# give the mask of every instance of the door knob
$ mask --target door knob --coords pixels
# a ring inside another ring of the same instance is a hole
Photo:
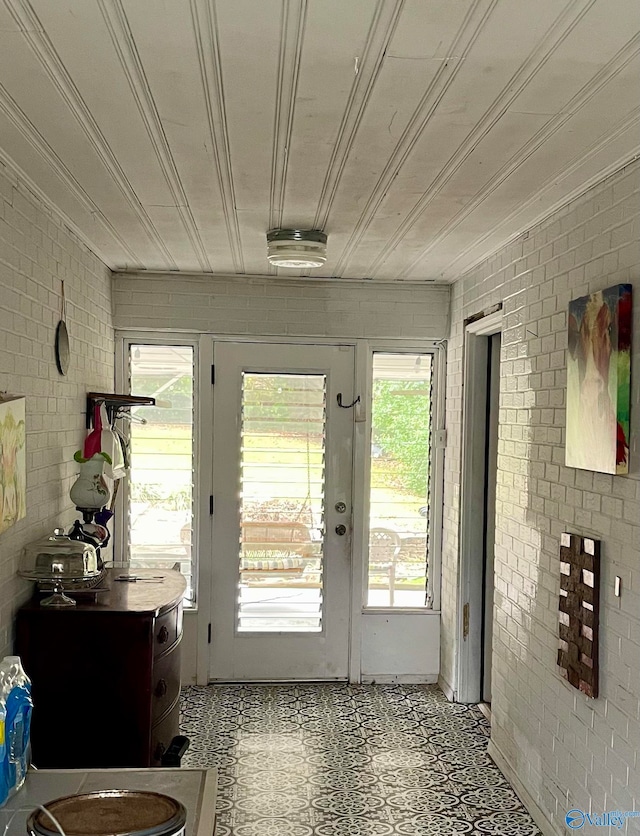
[[[343,536],[346,534],[346,527],[344,524],[340,524],[335,527],[336,534]]]

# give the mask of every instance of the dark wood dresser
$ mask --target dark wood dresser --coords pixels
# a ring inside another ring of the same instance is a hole
[[[136,582],[115,581],[124,570],[109,570],[105,583],[111,591],[99,594],[96,601],[62,609],[40,607],[38,596],[18,610],[16,649],[32,682],[34,707],[31,734],[34,765],[41,768],[159,767],[163,753],[179,730],[180,646],[182,635],[182,598],[187,584],[178,572],[158,570],[131,570],[130,574],[143,579]]]

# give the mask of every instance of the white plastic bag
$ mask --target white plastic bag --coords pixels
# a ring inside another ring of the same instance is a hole
[[[108,454],[111,459],[112,464],[106,463],[103,472],[106,477],[113,480],[117,480],[127,475],[122,447],[118,436],[109,424],[106,407],[103,403],[101,407],[102,430],[101,437],[101,451]]]

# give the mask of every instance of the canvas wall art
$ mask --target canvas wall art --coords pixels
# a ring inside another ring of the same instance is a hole
[[[25,398],[4,399],[0,397],[0,534],[26,515],[26,475]]]
[[[568,319],[568,343],[565,462],[567,466],[613,474],[627,474],[629,465],[630,395],[632,310],[632,288],[630,284],[621,284],[570,301]]]

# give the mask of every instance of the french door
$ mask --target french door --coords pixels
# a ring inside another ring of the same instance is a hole
[[[351,559],[350,545],[353,408],[343,408],[353,401],[354,355],[352,347],[220,342],[214,346],[215,374],[213,422],[213,524],[210,680],[241,681],[319,679],[346,679],[348,675]]]

